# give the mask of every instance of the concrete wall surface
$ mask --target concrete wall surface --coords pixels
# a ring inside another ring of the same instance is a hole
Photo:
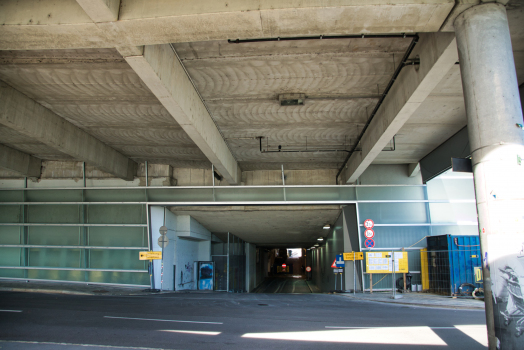
[[[419,172],[416,176],[412,177],[408,176],[408,164],[371,164],[359,178],[359,183],[362,185],[422,185],[422,178]]]

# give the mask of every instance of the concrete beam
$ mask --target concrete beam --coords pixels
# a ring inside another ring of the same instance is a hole
[[[240,184],[241,180],[240,168],[211,117],[200,97],[170,45],[145,46],[143,55],[124,57],[128,63],[173,117],[211,162],[229,184],[234,185]]]
[[[119,46],[137,46],[159,44],[243,38],[254,38],[296,36],[389,33],[437,32],[454,6],[454,0],[400,0],[394,1],[374,0],[329,1],[319,0],[302,1],[290,0],[239,1],[222,2],[210,0],[184,2],[168,0],[143,0],[123,1],[118,13],[117,0],[79,0],[75,2],[66,0],[13,1],[0,1],[0,50],[72,49],[77,48],[103,48]],[[118,37],[123,44],[114,41]]]
[[[409,177],[413,177],[417,176],[420,172],[420,163],[412,163],[408,164],[408,175]]]
[[[20,174],[26,177],[40,177],[42,160],[25,153],[0,144],[0,168],[6,169]]]
[[[424,33],[420,35],[419,42],[411,54],[410,58],[420,57],[420,66],[407,66],[402,70],[363,136],[361,141],[362,151],[353,153],[347,163],[344,171],[341,175],[344,183],[354,183],[365,170],[401,128],[458,60],[458,55],[454,33]]]
[[[77,2],[92,20],[97,23],[104,22],[117,21],[119,12],[120,4],[120,0],[77,0]]]
[[[136,171],[136,163],[51,111],[4,83],[0,81],[0,124],[41,142],[63,153],[72,156],[75,160],[83,161],[115,176],[127,180],[132,180]]]

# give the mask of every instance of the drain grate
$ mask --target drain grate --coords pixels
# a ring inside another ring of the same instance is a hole
[[[257,304],[260,306],[268,306],[268,304]]]

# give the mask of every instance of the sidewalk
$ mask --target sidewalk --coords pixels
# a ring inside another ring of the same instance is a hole
[[[401,297],[397,299],[392,299],[392,292],[373,292],[371,295],[369,292],[363,293],[344,293],[336,294],[341,296],[351,298],[368,301],[377,302],[410,305],[415,306],[444,308],[461,309],[484,310],[484,301],[465,297],[458,297],[454,298],[436,294],[412,292],[408,293],[397,293],[396,295]]]
[[[26,292],[45,293],[81,295],[112,295],[116,296],[135,295],[140,295],[159,294],[147,291],[147,288],[143,287],[133,287],[105,285],[99,284],[75,283],[47,282],[45,281],[16,281],[2,280],[0,283],[0,291]],[[173,291],[164,291],[161,293],[173,293]]]

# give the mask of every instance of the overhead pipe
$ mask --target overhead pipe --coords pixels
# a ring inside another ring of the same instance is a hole
[[[228,43],[233,44],[261,42],[284,41],[293,41],[323,39],[348,39],[381,38],[406,38],[410,37],[414,38],[419,36],[416,34],[412,34],[402,33],[400,34],[365,34],[343,35],[324,36],[324,35],[315,36],[299,37],[281,37],[269,38],[247,39],[233,39],[235,40],[228,39]]]
[[[407,65],[411,65],[420,64],[420,59],[408,59],[412,52],[419,39],[418,33],[414,35],[410,37],[414,37],[413,38],[408,48],[399,65],[396,69],[392,77],[382,95],[363,128],[359,136],[355,145],[349,153],[343,163],[336,176],[335,183],[338,184],[338,178],[344,169],[350,157],[356,150],[358,145],[361,141],[363,136],[384,100],[396,79],[397,79],[402,69]]]

